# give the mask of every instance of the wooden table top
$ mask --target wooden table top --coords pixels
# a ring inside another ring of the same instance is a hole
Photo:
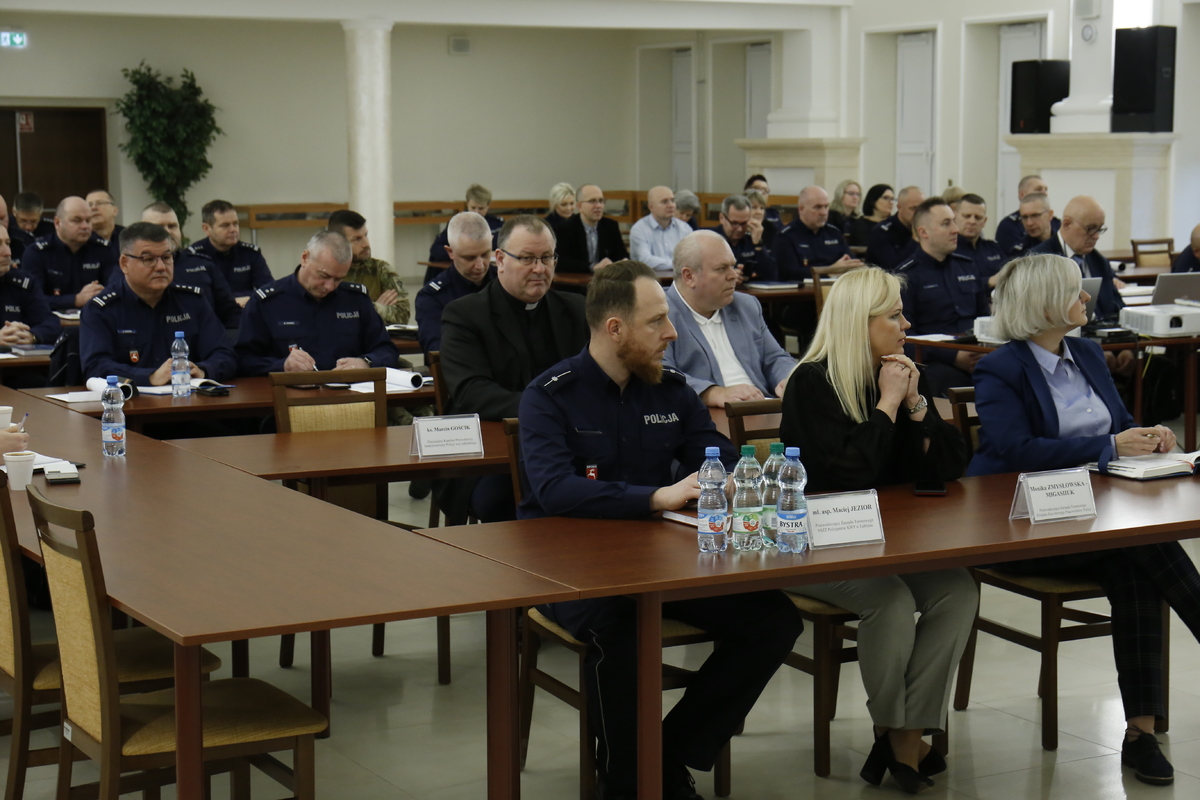
[[[247,473],[271,480],[329,477],[372,476],[403,480],[417,474],[426,479],[508,472],[507,446],[501,423],[486,421],[482,423],[484,454],[480,456],[449,456],[420,458],[411,454],[412,428],[408,426],[308,433],[282,433],[257,435],[171,440],[171,444]]]
[[[31,447],[41,453],[86,462],[79,485],[47,485],[40,474],[32,481],[54,502],[94,513],[107,586],[113,604],[183,646],[474,610],[488,610],[575,597],[568,588],[297,493],[177,447],[132,433],[126,458],[106,458],[101,454],[99,422],[0,386],[0,403],[14,405],[14,415],[30,411]],[[21,546],[37,554],[36,537],[25,495],[11,492]]]
[[[1189,478],[1141,482],[1099,475],[1092,477],[1098,515],[1095,519],[1037,524],[1007,520],[1017,475],[1010,474],[965,479],[950,483],[945,497],[915,497],[910,485],[880,489],[880,507],[887,542],[812,551],[799,557],[771,551],[742,554],[731,551],[719,556],[699,554],[692,527],[662,520],[602,520],[550,518],[422,530],[422,534],[580,590],[581,598],[663,591],[666,599],[1000,562],[1024,557],[1052,555],[1200,536],[1200,480]],[[569,547],[562,545],[565,536],[571,537]]]
[[[241,416],[251,412],[270,412],[273,407],[271,386],[266,376],[254,377],[239,377],[228,382],[235,386],[226,397],[211,397],[194,393],[187,398],[175,398],[170,395],[143,395],[126,402],[122,408],[127,418],[152,418],[178,420],[193,418]],[[97,418],[103,411],[100,403],[69,403],[48,398],[49,395],[75,391],[84,391],[87,387],[44,387],[21,391],[62,408]],[[410,392],[388,394],[388,405],[432,405],[435,401],[432,385]],[[322,389],[289,391],[307,396],[325,392],[343,394],[349,390]]]
[[[0,358],[0,370],[47,368],[50,362],[50,357],[46,354],[39,354],[37,355],[18,355],[14,358]]]

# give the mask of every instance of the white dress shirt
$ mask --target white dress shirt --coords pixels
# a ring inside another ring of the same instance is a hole
[[[671,272],[673,268],[672,256],[675,246],[685,237],[693,232],[688,224],[672,216],[669,226],[663,227],[651,215],[647,215],[634,224],[630,232],[630,248],[632,260],[639,261],[660,272]]]
[[[707,318],[695,311],[685,299],[684,300],[714,354],[721,374],[723,387],[738,385],[754,385],[753,381],[741,364],[730,342],[727,331],[723,323],[721,310],[717,310],[711,317]]]

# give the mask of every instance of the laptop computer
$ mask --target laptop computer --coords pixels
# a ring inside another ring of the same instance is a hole
[[[1155,287],[1151,302],[1152,305],[1172,304],[1178,298],[1200,301],[1200,273],[1163,273],[1157,276]]]

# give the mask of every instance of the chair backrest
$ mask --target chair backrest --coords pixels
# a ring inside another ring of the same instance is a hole
[[[831,266],[815,267],[811,268],[814,286],[814,296],[816,315],[819,317],[824,305],[824,301],[833,283],[832,278],[855,268],[855,266],[841,265],[829,265]]]
[[[507,445],[509,466],[514,497],[516,507],[521,504],[523,497],[523,486],[521,476],[521,456],[519,432],[519,421],[515,418],[504,418],[502,423]]]
[[[756,455],[761,464],[768,457],[770,444],[779,441],[779,420],[777,416],[781,414],[782,402],[779,398],[752,401],[726,402],[725,409],[730,432],[728,436],[738,450],[747,443],[756,446]],[[764,416],[768,418],[754,421],[757,427],[747,428],[747,418]]]
[[[24,676],[31,639],[24,573],[6,474],[0,471],[0,559],[4,563],[0,573],[0,591],[0,668],[19,684],[28,676]]]
[[[59,644],[66,719],[97,742],[103,742],[109,737],[119,743],[119,698],[112,637],[111,614],[97,547],[92,515],[88,512],[56,506],[49,501],[32,485],[27,492],[46,568]]]
[[[433,386],[435,394],[435,408],[438,415],[444,415],[449,400],[445,381],[443,377],[440,359],[440,351],[431,351],[426,356],[426,363],[433,378]]]
[[[1131,240],[1134,264],[1137,267],[1171,267],[1175,255],[1173,238]]]
[[[959,428],[966,445],[968,457],[972,456],[978,445],[978,439],[980,427],[980,420],[973,406],[975,399],[975,387],[953,387],[947,389],[947,398],[950,402],[954,423]]]
[[[277,430],[282,433],[356,429],[386,426],[387,401],[386,394],[386,370],[382,368],[364,369],[269,373],[273,396],[273,404]],[[289,387],[306,386],[322,386],[329,383],[354,383],[372,382],[372,392],[364,393],[341,391],[335,392],[322,388],[309,392],[289,391]]]

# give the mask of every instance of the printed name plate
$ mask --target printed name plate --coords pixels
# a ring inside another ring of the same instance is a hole
[[[411,452],[421,457],[456,455],[483,455],[483,447],[480,421],[478,414],[444,416],[416,417],[413,421],[413,443]]]
[[[1096,516],[1095,503],[1092,490],[1090,472],[1084,467],[1020,474],[1010,513],[1010,520],[1027,518],[1034,523],[1040,522],[1091,518]]]
[[[885,541],[880,517],[877,493],[874,489],[860,491],[818,495],[808,498],[808,524],[811,548],[835,547]]]

